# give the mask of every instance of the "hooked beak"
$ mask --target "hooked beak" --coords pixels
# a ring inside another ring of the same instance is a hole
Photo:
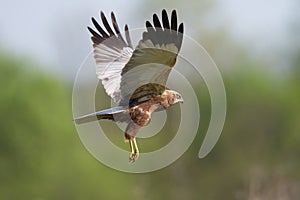
[[[184,100],[182,98],[177,101],[180,103],[184,103]]]

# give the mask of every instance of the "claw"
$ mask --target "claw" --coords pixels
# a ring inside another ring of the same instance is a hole
[[[129,162],[132,163],[136,161],[138,157],[138,154],[136,153],[130,153]]]
[[[129,162],[133,163],[134,162],[138,159],[139,155],[139,151],[136,140],[134,137],[133,139],[129,141],[130,147],[131,152],[129,158]]]

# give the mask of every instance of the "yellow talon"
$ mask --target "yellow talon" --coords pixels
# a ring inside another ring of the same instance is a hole
[[[131,153],[130,152],[129,162],[135,162],[135,159],[136,161],[139,155],[139,151],[136,140],[134,137],[131,141],[131,138],[130,141],[129,141]]]
[[[139,151],[138,146],[136,141],[136,137],[135,139],[134,137],[133,142],[135,148],[135,152],[137,155],[136,159],[137,159],[139,155]]]

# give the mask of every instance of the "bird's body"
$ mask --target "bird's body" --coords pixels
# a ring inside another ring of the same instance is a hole
[[[97,120],[106,119],[126,123],[125,140],[129,141],[131,152],[130,157],[130,161],[135,161],[139,154],[139,152],[135,138],[140,129],[148,124],[151,118],[152,113],[159,110],[166,109],[175,104],[184,101],[178,92],[166,89],[165,85],[169,74],[176,61],[176,58],[182,43],[183,26],[182,22],[177,28],[177,18],[175,10],[172,13],[170,24],[166,11],[162,10],[162,26],[156,14],[153,15],[154,28],[148,20],[146,23],[147,31],[143,33],[143,38],[134,50],[132,46],[127,25],[125,27],[125,31],[126,41],[123,39],[113,13],[111,15],[114,32],[108,23],[102,11],[100,15],[106,31],[105,32],[93,17],[92,21],[99,33],[88,27],[89,30],[92,34],[92,40],[94,43],[94,56],[97,66],[96,72],[104,87],[107,93],[119,106],[105,110],[86,115],[75,119],[75,123],[79,124]]]

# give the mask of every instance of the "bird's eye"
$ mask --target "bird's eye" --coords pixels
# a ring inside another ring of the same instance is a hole
[[[176,98],[179,99],[181,99],[181,96],[178,94],[176,94]]]

